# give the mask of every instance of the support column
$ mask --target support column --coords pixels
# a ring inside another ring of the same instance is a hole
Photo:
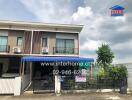
[[[33,31],[32,29],[31,38],[31,45],[30,50],[30,54],[32,54],[33,46]]]
[[[19,96],[21,93],[21,88],[22,84],[23,80],[22,82],[24,73],[24,68],[25,64],[23,63],[26,63],[21,60],[20,69],[20,76],[16,77],[15,76],[14,83],[14,96]]]
[[[21,77],[19,76],[20,77],[15,77],[14,84],[14,96],[19,96],[21,93]]]
[[[91,63],[90,74],[90,78],[93,79],[93,65]]]
[[[59,75],[55,75],[55,93],[58,94],[60,93],[61,89],[61,83],[60,76]]]
[[[32,80],[32,62],[30,62],[30,83]]]
[[[22,79],[24,75],[25,63],[25,62],[23,62],[22,73]]]
[[[54,66],[54,69],[56,73],[53,73],[55,78],[55,93],[58,94],[60,93],[61,89],[61,78],[58,72],[58,66]]]
[[[22,75],[22,71],[23,65],[23,61],[21,59],[20,66],[19,73],[21,77]]]

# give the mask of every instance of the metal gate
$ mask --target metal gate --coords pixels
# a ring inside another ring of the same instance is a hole
[[[97,77],[93,79],[89,79],[91,78],[87,76],[87,78],[86,82],[77,82],[75,81],[75,77],[73,76],[63,76],[63,81],[61,83],[61,89],[64,90],[80,90],[95,89],[118,89],[122,86],[127,86],[127,80],[126,78],[122,79],[120,79],[114,80],[108,77],[107,78],[103,78],[101,79]]]
[[[33,81],[33,93],[50,93],[54,92],[55,88],[55,84],[53,76],[43,76],[45,77],[34,78]]]

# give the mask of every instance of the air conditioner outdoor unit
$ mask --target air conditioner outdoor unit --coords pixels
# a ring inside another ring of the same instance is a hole
[[[48,47],[42,47],[42,52],[43,54],[47,54],[49,50],[48,51]]]
[[[20,47],[13,47],[13,53],[21,53],[22,52]]]

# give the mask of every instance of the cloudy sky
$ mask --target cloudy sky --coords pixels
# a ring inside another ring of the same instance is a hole
[[[96,59],[96,51],[98,47],[99,46],[103,43],[105,43],[109,44],[115,54],[114,64],[115,63],[132,62],[132,0],[0,0],[0,20],[10,20],[23,21],[42,22],[49,23],[78,24],[84,25],[84,27],[80,35],[81,56],[92,57]],[[110,8],[115,5],[119,5],[124,7],[125,9],[125,15],[122,17],[111,17],[110,14]]]

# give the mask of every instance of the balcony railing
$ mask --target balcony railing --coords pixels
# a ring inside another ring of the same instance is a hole
[[[0,52],[4,52],[8,53],[10,50],[10,46],[8,45],[0,45]]]
[[[53,50],[54,54],[78,54],[78,50],[79,52],[78,48],[66,48],[58,47],[54,47]]]

